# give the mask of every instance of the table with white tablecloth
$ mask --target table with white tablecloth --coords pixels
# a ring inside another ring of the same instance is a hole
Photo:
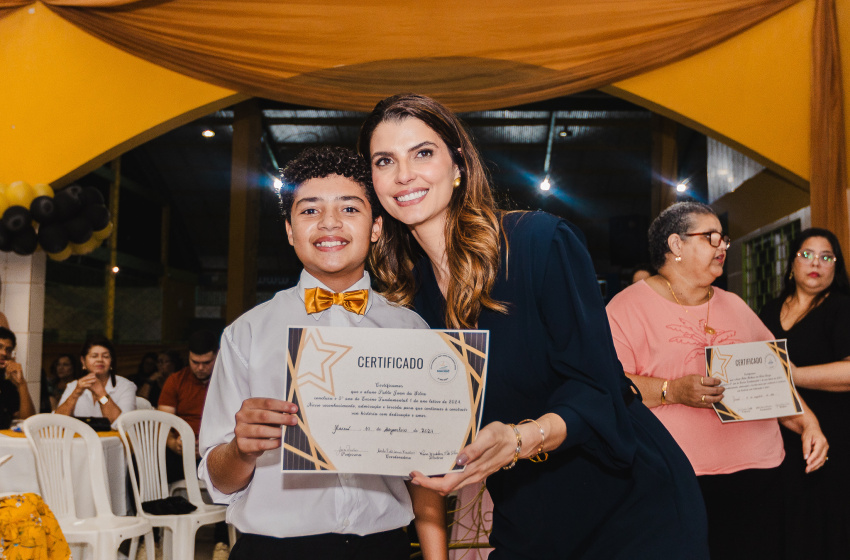
[[[0,470],[0,494],[13,492],[20,493],[32,492],[40,494],[34,456],[27,440],[23,435],[3,429],[0,433],[0,457],[10,454],[12,458]],[[126,461],[122,444],[116,432],[104,432],[99,434],[104,453],[108,495],[109,494],[113,512],[117,515],[126,515],[128,509],[126,480],[127,474]],[[85,444],[81,438],[77,438],[73,444],[71,463],[73,472],[75,499],[78,517],[90,517],[96,515],[91,494]]]

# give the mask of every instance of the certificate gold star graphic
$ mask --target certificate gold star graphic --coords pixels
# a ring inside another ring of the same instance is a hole
[[[726,355],[717,350],[715,350],[713,354],[712,367],[711,375],[720,379],[724,382],[728,382],[728,375],[726,369],[732,359],[733,355]],[[716,364],[720,367],[715,368]]]
[[[301,352],[295,368],[296,372],[295,376],[300,386],[311,384],[334,397],[333,367],[347,353],[351,350],[350,346],[335,344],[324,341],[318,331],[312,330],[307,335],[303,345],[313,347],[316,352]]]

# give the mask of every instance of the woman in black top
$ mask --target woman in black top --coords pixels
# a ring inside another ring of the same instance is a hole
[[[413,306],[433,328],[476,328],[490,331],[489,361],[482,429],[473,443],[461,450],[456,461],[466,469],[434,479],[414,472],[412,483],[446,493],[486,479],[495,505],[490,543],[495,549],[489,559],[608,559],[707,558],[705,510],[692,468],[674,440],[640,400],[617,360],[598,284],[581,233],[565,221],[544,213],[503,213],[496,210],[485,169],[469,135],[452,112],[431,98],[411,94],[391,97],[379,103],[361,128],[359,150],[371,163],[375,190],[386,212],[383,237],[374,245],[370,263],[389,300]]]
[[[777,338],[787,338],[790,357],[795,366],[793,373],[795,383],[801,395],[818,417],[824,434],[830,442],[829,461],[820,471],[804,474],[791,450],[799,450],[799,441],[794,441],[794,434],[783,430],[787,456],[782,466],[786,490],[786,558],[846,559],[850,550],[850,283],[838,240],[833,233],[825,229],[811,228],[802,232],[792,245],[781,296],[765,305],[759,317]]]

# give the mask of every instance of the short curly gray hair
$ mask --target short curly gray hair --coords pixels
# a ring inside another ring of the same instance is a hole
[[[697,202],[690,201],[675,203],[660,213],[650,226],[648,233],[648,241],[650,257],[650,263],[657,271],[666,263],[666,254],[671,252],[668,242],[669,236],[675,233],[681,235],[687,232],[693,224],[692,215],[716,215],[715,211],[708,205]]]

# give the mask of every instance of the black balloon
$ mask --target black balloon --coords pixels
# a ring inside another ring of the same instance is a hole
[[[82,209],[82,204],[78,196],[69,191],[70,187],[60,190],[54,197],[55,212],[59,220],[66,220],[75,216]]]
[[[3,225],[13,234],[23,230],[26,226],[30,224],[32,218],[29,211],[22,206],[16,206],[18,205],[7,208],[3,215],[2,220]]]
[[[52,197],[46,196],[39,196],[33,200],[30,206],[30,211],[33,218],[41,224],[45,224],[53,222],[57,217],[56,206]]]
[[[69,242],[68,236],[64,228],[61,224],[49,224],[40,226],[38,233],[38,241],[42,248],[49,253],[58,253],[65,249]]]
[[[80,215],[63,224],[69,240],[74,243],[79,244],[84,243],[90,239],[94,230],[84,215]]]
[[[14,238],[11,245],[12,250],[16,253],[23,256],[30,255],[34,253],[38,245],[36,232],[31,224],[15,234]]]
[[[100,205],[88,206],[85,210],[85,215],[92,227],[94,231],[99,231],[105,228],[109,224],[111,217],[109,210],[102,204]]]
[[[97,188],[89,186],[83,188],[82,198],[83,204],[88,206],[103,205],[105,204],[105,200],[101,192]]]

